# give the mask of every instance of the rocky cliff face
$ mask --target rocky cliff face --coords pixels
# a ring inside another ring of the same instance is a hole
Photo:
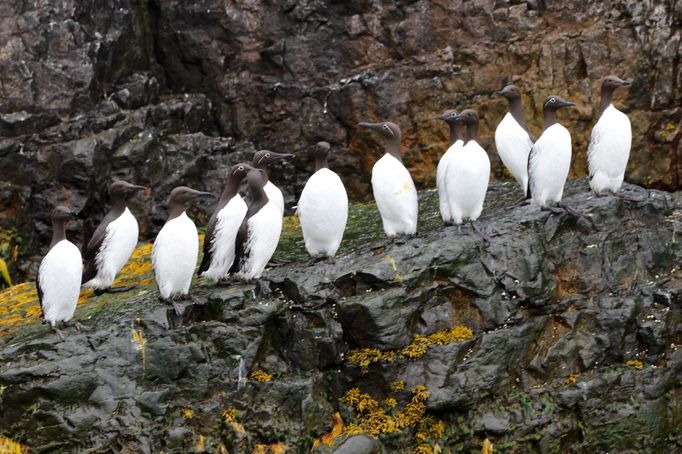
[[[39,311],[34,300],[5,291],[0,311],[0,434],[29,446],[33,452],[282,452],[307,452],[321,436],[317,453],[419,452],[479,452],[485,438],[495,444],[495,452],[678,452],[682,446],[682,350],[682,250],[680,246],[682,198],[678,195],[628,186],[625,193],[642,201],[590,197],[585,179],[569,184],[567,201],[581,216],[509,208],[515,196],[507,183],[494,182],[479,232],[440,227],[434,192],[421,193],[420,235],[403,243],[378,249],[375,242],[382,238],[375,206],[352,207],[349,231],[335,264],[304,265],[299,228],[288,225],[278,255],[294,261],[267,273],[268,286],[214,287],[198,280],[192,290],[205,304],[189,305],[181,318],[157,301],[158,294],[150,282],[148,248],[138,251],[123,279],[141,284],[135,291],[119,296],[84,297],[75,317],[91,329],[81,334],[69,329],[63,342],[37,322]]]
[[[483,143],[493,158],[495,176],[503,174],[490,137],[505,108],[503,101],[489,98],[504,82],[517,82],[526,94],[526,110],[532,130],[540,130],[540,101],[551,91],[579,104],[562,119],[573,131],[575,147],[572,176],[585,175],[585,148],[598,105],[597,79],[610,72],[635,80],[631,89],[618,95],[617,102],[633,119],[634,144],[627,180],[651,187],[677,189],[681,183],[680,37],[682,2],[498,0],[438,1],[295,1],[271,2],[120,0],[106,2],[66,0],[58,4],[41,0],[33,2],[2,2],[0,10],[0,224],[5,259],[16,244],[21,252],[12,270],[20,276],[31,275],[36,253],[47,240],[47,211],[55,202],[66,202],[90,218],[73,229],[84,242],[106,209],[105,185],[113,178],[127,178],[154,188],[150,196],[135,203],[148,239],[158,230],[164,216],[163,203],[170,187],[179,182],[217,192],[224,179],[226,166],[261,148],[297,153],[300,159],[274,171],[273,179],[283,187],[289,206],[295,202],[308,174],[307,149],[320,138],[332,142],[339,151],[333,161],[354,199],[369,199],[369,173],[381,144],[356,129],[358,120],[393,119],[403,128],[405,160],[420,187],[433,185],[435,163],[446,145],[446,130],[433,116],[446,108],[475,107],[481,112]]]

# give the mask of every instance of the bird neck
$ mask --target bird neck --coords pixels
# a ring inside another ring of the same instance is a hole
[[[450,140],[449,145],[451,146],[460,138],[461,132],[461,127],[458,123],[454,122],[450,123],[449,122],[450,134]]]
[[[601,96],[600,109],[599,116],[601,116],[605,111],[612,103],[612,99],[614,90],[614,88],[602,87],[601,92]]]
[[[326,155],[316,155],[315,158],[315,173],[319,170],[324,168],[328,168],[328,159]]]
[[[125,197],[118,195],[112,197],[111,202],[112,207],[112,211],[119,215],[126,209],[127,205],[125,198]]]
[[[519,99],[515,99],[509,102],[508,111],[520,126],[528,132],[528,128],[524,118],[522,101],[519,97]]]
[[[394,137],[395,138],[388,139],[385,146],[385,152],[391,155],[397,159],[402,163],[402,158],[400,150],[400,138]]]
[[[50,245],[50,249],[58,243],[66,238],[65,233],[65,221],[61,220],[55,220],[52,224],[52,240]]]
[[[168,218],[166,222],[170,221],[180,216],[185,212],[185,208],[184,203],[181,203],[173,201],[170,204]]]
[[[473,141],[471,140],[476,141],[478,137],[478,129],[479,127],[478,120],[467,125],[467,134],[466,138],[467,138],[466,142]]]
[[[263,186],[253,187],[252,185],[251,189],[251,193],[252,199],[250,204],[249,204],[246,217],[248,218],[256,214],[262,208],[267,204],[269,200]]]
[[[256,163],[252,163],[252,167],[262,170],[263,170],[264,178],[266,184],[269,180],[269,176],[268,173],[267,164],[263,163],[258,164]]]
[[[557,115],[555,110],[548,109],[544,109],[543,114],[543,132],[558,122],[557,119]]]
[[[226,204],[236,195],[237,195],[240,182],[240,180],[233,175],[230,175],[222,193],[219,203],[222,207]]]

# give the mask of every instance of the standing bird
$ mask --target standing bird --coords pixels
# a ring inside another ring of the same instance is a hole
[[[565,107],[574,106],[576,104],[564,100],[558,96],[552,95],[546,98],[543,105],[544,121],[542,134],[533,146],[529,158],[529,182],[532,200],[532,204],[536,205],[544,209],[549,208],[551,204],[558,204],[561,200],[565,183],[568,175],[571,159],[571,136],[568,130],[557,122],[557,110]]]
[[[280,189],[269,180],[268,169],[269,164],[274,161],[294,157],[293,154],[278,153],[266,150],[262,150],[255,153],[251,164],[254,168],[259,169],[264,171],[265,185],[265,191],[268,197],[279,209],[283,215],[284,210],[284,202],[283,195]]]
[[[166,301],[187,296],[198,257],[199,243],[198,234],[195,224],[187,215],[185,211],[185,205],[198,197],[215,197],[211,193],[199,191],[183,186],[172,189],[169,199],[169,217],[157,236],[152,248],[152,263],[161,299]],[[183,312],[183,308],[173,301],[174,308],[179,315]]]
[[[450,211],[454,224],[459,225],[466,221],[475,222],[481,214],[488,187],[490,172],[490,163],[487,153],[477,142],[479,123],[479,118],[477,112],[467,108],[459,114],[455,120],[467,126],[466,142],[461,152],[454,155],[448,165],[444,179],[447,199],[449,203]]]
[[[62,334],[57,327],[59,321],[67,322],[71,320],[75,312],[80,290],[82,267],[82,258],[79,249],[72,243],[66,239],[65,228],[66,222],[72,217],[72,213],[66,208],[62,206],[57,206],[52,213],[52,241],[48,252],[41,262],[36,280],[36,285],[42,312],[42,318],[51,325],[59,337],[63,339]],[[76,322],[76,328],[80,330],[80,325]]]
[[[264,189],[266,182],[265,172],[259,169],[248,171],[247,180],[251,195],[251,201],[236,238],[235,257],[230,273],[237,273],[242,280],[249,281],[260,278],[265,267],[275,251],[278,244],[282,228],[282,214],[273,201],[269,199]]]
[[[400,235],[412,235],[416,234],[418,215],[418,199],[416,189],[409,172],[403,164],[400,150],[401,140],[400,128],[396,124],[388,122],[380,123],[359,123],[359,126],[377,131],[385,140],[385,153],[374,165],[372,171],[372,185],[374,197],[382,219],[384,230],[390,241]]]
[[[495,133],[495,142],[497,151],[502,161],[521,187],[524,193],[524,197],[528,197],[528,157],[536,138],[529,132],[523,113],[523,108],[521,94],[518,88],[514,85],[508,85],[495,95],[505,97],[508,102],[508,112],[497,127]]]
[[[348,216],[348,197],[344,186],[339,176],[328,168],[328,155],[331,145],[327,142],[318,142],[315,147],[314,153],[315,163],[315,172],[308,180],[301,194],[297,210],[303,234],[306,249],[313,258],[323,257],[332,258],[336,253],[342,240]]]
[[[235,244],[237,233],[247,211],[247,205],[238,192],[239,185],[253,167],[245,163],[240,163],[231,167],[229,171],[228,180],[217,206],[209,221],[205,236],[203,250],[203,259],[197,274],[215,281],[228,276],[231,267],[235,256]]]
[[[613,92],[619,87],[630,85],[630,81],[623,80],[615,76],[608,76],[603,79],[601,87],[601,95],[600,116],[592,131],[588,149],[588,163],[591,189],[598,196],[608,192],[616,194],[622,185],[631,147],[632,137],[631,125],[628,116],[616,108],[612,103]]]
[[[456,121],[458,114],[455,110],[447,110],[436,118],[444,121],[449,125],[450,135],[449,147],[438,163],[436,178],[436,184],[439,197],[439,208],[442,220],[446,224],[452,224],[452,218],[445,188],[445,178],[446,170],[453,156],[461,151],[464,145],[464,141],[460,137],[461,122]]]
[[[129,259],[138,241],[138,223],[136,219],[127,207],[126,201],[137,192],[146,188],[142,186],[133,185],[124,181],[114,181],[108,189],[112,207],[95,231],[84,252],[85,265],[82,277],[82,286],[94,288],[97,295],[106,292],[122,292],[130,290],[136,286],[111,288],[116,276]]]

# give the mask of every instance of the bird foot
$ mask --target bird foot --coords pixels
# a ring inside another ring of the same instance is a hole
[[[63,334],[58,328],[54,327],[53,326],[53,330],[56,334],[60,341],[64,341],[65,340],[65,336]]]
[[[230,277],[225,277],[218,280],[216,283],[217,286],[231,286],[240,284],[241,282],[237,277],[233,276],[228,276]]]
[[[305,264],[304,266],[309,267],[314,265],[324,260],[324,257],[322,256],[314,256],[316,257],[311,257]]]
[[[510,207],[507,209],[513,209],[529,205],[531,204],[531,199],[524,197],[523,198],[515,203]]]
[[[111,287],[104,289],[95,289],[94,294],[98,296],[103,294],[106,293],[120,293],[129,291],[137,287],[137,284],[133,285],[132,285],[120,287]]]
[[[274,258],[271,258],[269,262],[268,263],[268,267],[276,267],[285,265],[291,262],[290,261],[290,260]]]
[[[470,226],[471,224],[472,229],[478,236],[482,238],[482,239],[486,244],[490,244],[490,241],[488,237],[484,234],[482,230],[480,230],[478,226],[474,221],[470,221]]]
[[[184,313],[186,306],[177,302],[173,302],[172,304],[174,308],[176,315],[180,316]]]
[[[270,287],[270,283],[266,280],[261,278],[262,279],[258,279],[254,282],[257,288],[258,295],[259,294],[263,296],[268,296],[272,295],[272,291]]]

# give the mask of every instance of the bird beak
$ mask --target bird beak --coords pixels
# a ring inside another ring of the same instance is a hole
[[[622,80],[620,81],[621,85],[626,86],[631,85],[632,81],[628,80]]]
[[[135,185],[131,185],[130,189],[134,191],[136,191],[147,190],[148,188],[143,186]]]
[[[378,127],[378,125],[374,123],[360,122],[362,123],[358,123],[358,126],[368,129],[377,129]]]
[[[442,114],[435,117],[437,119],[444,120],[446,119],[445,115]]]
[[[504,91],[497,91],[492,94],[493,97],[503,97],[504,95]]]
[[[565,102],[562,102],[561,107],[571,107],[576,105],[575,103],[567,101],[563,101]]]
[[[274,153],[273,151],[272,156],[272,157],[278,160],[281,159],[291,158],[295,157],[295,155],[286,153]]]
[[[215,195],[209,192],[196,191],[195,197],[200,197],[215,198]]]

